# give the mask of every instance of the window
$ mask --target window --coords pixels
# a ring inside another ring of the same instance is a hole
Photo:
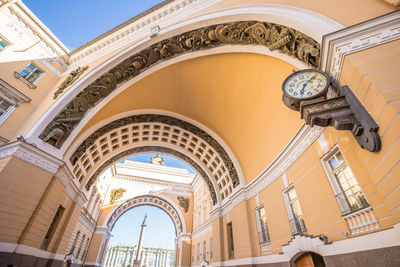
[[[64,210],[64,208],[60,205],[57,210],[55,215],[50,225],[43,241],[40,248],[43,249],[47,249],[49,244],[50,244],[50,240],[52,237],[59,222],[61,217]]]
[[[231,222],[227,224],[227,239],[228,249],[229,259],[233,259],[234,257],[234,248],[233,235],[232,222]]]
[[[206,206],[204,206],[203,209],[203,222],[205,225],[206,221]]]
[[[194,213],[193,218],[193,225],[195,229],[196,226],[196,213]]]
[[[193,244],[192,249],[192,262],[194,262],[195,246]]]
[[[81,242],[76,255],[76,258],[79,258],[80,253],[82,249],[82,247],[86,237],[85,233],[82,238]]]
[[[21,80],[27,84],[30,88],[36,88],[35,84],[38,80],[44,73],[45,72],[32,63],[27,66],[21,71],[19,73],[17,72],[14,73],[16,78],[20,79]]]
[[[206,242],[204,239],[203,244],[203,252],[202,259],[205,260],[206,260]]]
[[[358,210],[363,209],[369,206],[369,205],[363,192],[355,177],[343,156],[338,147],[336,147],[323,158],[323,162],[324,168],[327,173],[329,179],[335,193],[336,198],[339,204],[341,210],[344,215],[354,212]]]
[[[1,36],[0,37],[0,52],[10,45],[11,44],[7,41]]]
[[[70,254],[73,254],[74,253],[77,241],[80,235],[80,231],[78,231],[73,242],[70,252]]]
[[[85,255],[87,251],[87,249],[89,242],[90,238],[88,237],[87,237],[83,252],[81,256],[81,260],[83,260]]]
[[[199,264],[200,256],[200,243],[197,243],[197,261]]]
[[[214,239],[210,238],[210,260],[212,260],[213,256],[213,240]]]
[[[198,211],[198,226],[200,226],[201,222],[201,209],[199,206]]]
[[[265,210],[263,206],[256,208],[256,217],[260,244],[269,243],[270,241],[269,235],[266,218]]]
[[[31,101],[31,99],[26,96],[10,85],[6,82],[4,80],[0,79],[0,124],[2,124],[21,103]]]
[[[293,186],[287,190],[284,194],[285,201],[287,208],[289,220],[291,228],[293,234],[300,234],[306,232],[306,229],[301,210],[299,202],[297,196],[296,192]]]

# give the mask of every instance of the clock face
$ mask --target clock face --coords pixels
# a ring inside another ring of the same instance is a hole
[[[329,81],[328,76],[324,73],[314,70],[303,70],[294,73],[288,77],[285,81],[283,85],[283,90],[286,95],[291,98],[304,99],[313,98],[324,93],[329,85]]]

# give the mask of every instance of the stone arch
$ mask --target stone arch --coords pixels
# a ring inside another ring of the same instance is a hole
[[[108,215],[105,221],[103,226],[111,231],[113,229],[114,225],[119,218],[121,216],[127,211],[133,208],[144,205],[149,205],[157,207],[161,209],[169,215],[172,220],[174,224],[177,237],[181,235],[186,233],[186,223],[183,215],[178,206],[171,200],[167,196],[153,195],[148,194],[144,195],[136,196],[130,199],[126,200],[113,208]]]
[[[41,140],[56,148],[61,148],[72,132],[85,116],[87,112],[112,93],[117,87],[150,68],[162,62],[186,53],[218,47],[224,45],[255,45],[267,47],[272,51],[276,50],[293,57],[311,67],[318,67],[319,61],[319,43],[308,36],[294,29],[285,26],[272,23],[255,21],[241,21],[237,22],[219,24],[201,28],[183,33],[155,43],[137,53],[130,56],[110,69],[84,88],[65,105],[39,135]]]
[[[131,155],[146,152],[161,152],[172,156],[184,161],[194,168],[205,181],[208,187],[214,204],[228,198],[236,190],[244,185],[244,179],[239,165],[233,154],[220,138],[194,124],[171,115],[165,115],[146,113],[127,116],[102,124],[103,126],[96,128],[68,153],[69,157],[66,161],[75,178],[89,189],[101,172],[117,161]]]

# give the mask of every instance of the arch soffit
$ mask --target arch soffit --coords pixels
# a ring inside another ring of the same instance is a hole
[[[121,117],[110,122],[97,125],[88,130],[86,136],[78,140],[68,154],[69,158],[65,159],[75,178],[84,184],[88,190],[103,170],[110,166],[117,161],[132,154],[147,152],[160,152],[169,154],[186,162],[194,168],[205,180],[209,188],[214,205],[232,194],[237,189],[245,185],[243,174],[236,158],[225,143],[216,135],[210,131],[206,130],[197,123],[193,124],[175,117],[170,114],[164,115],[147,113]]]
[[[152,45],[129,57],[120,63],[115,63],[111,69],[96,80],[91,82],[68,103],[65,103],[67,99],[62,97],[66,106],[47,124],[44,131],[40,133],[39,138],[57,148],[61,148],[63,144],[70,135],[74,128],[78,125],[89,109],[108,96],[116,87],[154,65],[178,55],[203,49],[207,49],[224,45],[259,45],[267,47],[271,50],[278,50],[299,59],[312,66],[317,67],[319,59],[319,44],[311,38],[296,30],[282,25],[253,21],[225,23],[189,31],[166,40],[162,40]]]
[[[147,194],[147,195],[136,196],[130,199],[126,200],[113,208],[107,216],[104,222],[103,227],[107,227],[111,232],[116,222],[124,213],[133,208],[143,205],[149,205],[157,207],[161,209],[169,215],[173,222],[175,227],[176,235],[178,236],[182,234],[186,233],[186,223],[183,215],[181,211],[175,202],[166,196],[159,196],[151,195]]]
[[[271,4],[260,4],[256,5],[249,5],[231,8],[213,12],[191,19],[171,27],[167,26],[163,31],[167,37],[180,32],[178,28],[184,27],[193,29],[201,22],[209,25],[216,22],[214,20],[225,22],[233,21],[231,19],[240,20],[249,19],[249,16],[256,20],[265,20],[284,25],[297,29],[318,41],[321,41],[323,35],[344,27],[342,25],[331,19],[315,12],[295,7]],[[34,125],[29,129],[26,135],[27,139],[50,151],[55,155],[61,158],[63,153],[74,138],[69,138],[69,142],[64,146],[62,150],[56,149],[52,146],[47,144],[38,138],[42,129],[49,125],[55,114],[61,110],[77,93],[96,79],[103,70],[109,68],[110,65],[115,65],[125,57],[144,47],[145,43],[151,44],[148,39],[122,51],[113,57],[96,67],[72,86],[69,90],[50,106]]]

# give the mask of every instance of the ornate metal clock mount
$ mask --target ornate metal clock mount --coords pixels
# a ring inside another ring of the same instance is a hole
[[[350,130],[361,147],[371,152],[376,152],[380,150],[381,146],[381,139],[377,132],[379,127],[348,86],[343,86],[338,89],[338,97],[327,98],[328,89],[330,85],[329,78],[327,74],[317,70],[309,69],[295,72],[287,77],[283,83],[282,88],[283,93],[282,100],[286,106],[301,113],[301,118],[305,120],[306,124],[312,126],[316,125],[324,127],[331,126],[338,130]]]

